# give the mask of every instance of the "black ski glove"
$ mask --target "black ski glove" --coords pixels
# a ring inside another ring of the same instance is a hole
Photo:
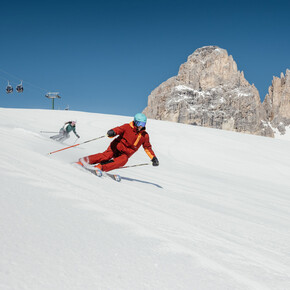
[[[112,129],[108,131],[107,134],[108,137],[112,137],[116,136],[116,134]]]
[[[152,165],[155,166],[159,166],[159,162],[157,158],[158,157],[153,157],[151,161],[152,161]]]
[[[77,138],[81,138],[80,137],[77,133],[76,136]]]

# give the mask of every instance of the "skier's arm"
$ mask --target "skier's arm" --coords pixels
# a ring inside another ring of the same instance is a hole
[[[153,152],[151,144],[149,140],[149,136],[147,133],[145,136],[145,142],[143,143],[143,147],[146,153],[149,157],[152,162],[153,167],[154,166],[158,166],[159,164],[159,162],[156,156],[155,155],[154,150]]]
[[[74,126],[73,129],[72,129],[74,133],[77,138],[81,138],[80,137],[76,132],[76,130]]]
[[[107,133],[107,136],[111,138],[117,135],[122,135],[120,134],[124,133],[126,124],[123,125],[118,127],[116,127],[114,128],[109,130]]]

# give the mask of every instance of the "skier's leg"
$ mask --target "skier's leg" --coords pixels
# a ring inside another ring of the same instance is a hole
[[[123,154],[113,159],[113,161],[102,165],[102,170],[107,172],[120,167],[124,166],[126,164],[128,160],[128,156],[125,154]]]
[[[114,153],[111,148],[111,146],[109,146],[107,150],[102,153],[99,153],[88,156],[81,158],[85,163],[92,164],[100,163],[101,162],[110,160],[114,155]],[[82,161],[81,159],[80,161]]]
[[[62,128],[59,130],[59,134],[52,136],[50,138],[57,141],[60,141],[63,137],[65,133],[65,132]]]
[[[49,137],[54,140],[57,140],[60,136],[60,134],[59,134]]]
[[[66,140],[67,138],[63,136],[62,137],[57,140],[57,141],[62,142]]]
[[[59,137],[58,141],[62,142],[69,138],[69,134],[66,132],[64,132],[60,138]]]

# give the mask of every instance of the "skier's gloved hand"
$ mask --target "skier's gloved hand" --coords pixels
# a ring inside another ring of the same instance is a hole
[[[107,132],[107,136],[111,138],[117,135],[116,134],[112,129]]]
[[[76,136],[77,138],[81,138],[80,137],[77,133]]]
[[[159,162],[157,158],[158,157],[153,157],[151,161],[152,161],[152,165],[155,166],[159,166]]]

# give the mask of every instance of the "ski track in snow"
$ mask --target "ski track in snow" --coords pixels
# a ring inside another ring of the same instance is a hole
[[[0,289],[218,289],[262,289],[289,289],[290,281],[290,236],[289,229],[290,183],[289,179],[290,165],[289,142],[267,138],[153,120],[149,120],[147,128],[153,148],[160,161],[160,166],[156,168],[149,166],[116,170],[123,180],[119,183],[105,177],[99,178],[71,164],[81,157],[105,150],[111,140],[106,138],[51,155],[46,154],[72,144],[75,140],[73,133],[64,145],[53,141],[40,130],[58,130],[68,119],[78,119],[77,131],[81,136],[80,142],[102,135],[109,129],[130,121],[129,117],[66,111],[0,109],[1,159],[0,169],[1,175],[0,241],[2,246],[0,254]],[[141,148],[129,161],[127,165],[148,162],[148,158]]]

